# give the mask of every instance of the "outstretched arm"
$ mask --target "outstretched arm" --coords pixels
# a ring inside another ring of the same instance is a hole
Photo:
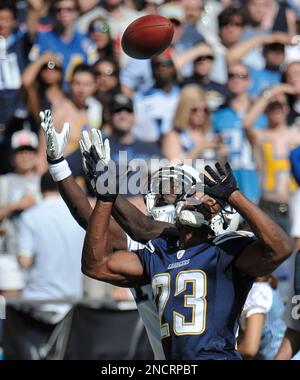
[[[292,246],[289,238],[285,232],[265,213],[238,190],[236,181],[233,175],[229,164],[226,164],[224,169],[218,164],[216,164],[217,173],[208,166],[205,169],[211,176],[213,180],[205,178],[206,183],[205,188],[206,193],[216,199],[220,199],[232,205],[244,218],[250,226],[252,231],[258,239],[258,240],[250,244],[244,249],[235,262],[236,267],[242,272],[253,277],[264,276],[272,272],[286,259],[292,254]]]
[[[227,63],[229,64],[236,61],[240,61],[247,53],[258,46],[265,44],[273,43],[277,42],[283,44],[291,44],[292,41],[290,35],[280,32],[276,32],[272,34],[270,34],[257,36],[252,38],[248,40],[243,41],[236,44],[228,50],[227,55]]]
[[[131,253],[125,250],[112,253],[111,240],[109,237],[109,222],[111,217],[112,201],[104,201],[98,200],[90,218],[83,249],[82,256],[82,272],[89,277],[102,281],[110,283],[117,286],[128,287],[133,287],[147,282],[144,276],[144,271],[139,258],[135,253]]]
[[[115,201],[112,211],[113,216],[126,233],[134,240],[144,243],[162,234],[162,233],[175,234],[177,230],[171,224],[152,220],[145,215],[129,202],[125,197],[118,195]],[[101,170],[106,168],[111,167],[112,173],[110,177],[111,179],[115,178],[116,174],[114,170],[115,166],[110,157],[110,148],[108,138],[103,143],[101,132],[95,129],[92,129],[91,136],[85,131],[80,142],[80,146],[83,157],[84,167],[91,184],[96,194],[100,191],[97,188],[97,184],[101,186]]]
[[[143,243],[145,243],[163,234],[173,235],[173,236],[178,234],[176,227],[172,224],[164,222],[156,221],[148,217],[139,210],[124,197],[119,195],[116,200],[113,207],[112,212],[113,217],[129,236],[134,240]]]

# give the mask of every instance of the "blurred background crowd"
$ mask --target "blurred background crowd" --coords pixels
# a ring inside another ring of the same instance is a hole
[[[256,0],[174,0],[1,0],[0,5],[0,293],[8,299],[29,301],[15,305],[13,321],[31,337],[46,326],[62,327],[72,307],[70,303],[49,301],[94,299],[129,305],[132,300],[129,291],[84,278],[79,269],[84,232],[72,218],[47,172],[45,145],[40,129],[39,111],[50,108],[56,128],[61,130],[65,122],[71,123],[71,133],[65,156],[78,183],[85,185],[78,141],[83,130],[99,128],[110,138],[112,158],[118,162],[119,151],[126,151],[129,159],[166,158],[170,160],[203,159],[209,164],[216,161],[230,162],[241,190],[286,230],[295,242],[295,253],[300,249],[300,224],[297,220],[300,209],[299,183],[300,109],[300,0]],[[271,278],[258,279],[247,301],[241,320],[240,350],[245,357],[274,358],[285,332],[284,309],[293,288],[294,256],[279,268]],[[137,60],[125,55],[121,48],[121,35],[130,22],[145,14],[158,14],[170,19],[174,26],[174,36],[169,49],[149,60]],[[26,336],[12,325],[7,327],[9,339],[21,345]],[[140,209],[145,210],[142,196],[128,193],[129,199]],[[12,350],[11,358],[23,357],[20,349],[19,356]],[[49,300],[44,305],[39,300]],[[120,313],[117,323],[123,318]]]

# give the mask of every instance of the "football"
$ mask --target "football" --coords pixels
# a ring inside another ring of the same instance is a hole
[[[141,59],[148,59],[155,55],[162,53],[171,43],[174,32],[174,28],[172,22],[167,18],[157,15],[147,15],[139,18],[134,21],[128,26],[123,34],[121,44],[123,49],[126,54],[134,58]]]

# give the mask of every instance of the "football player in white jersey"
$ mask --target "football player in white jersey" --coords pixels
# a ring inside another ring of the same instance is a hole
[[[199,176],[198,172],[190,166],[179,164],[172,167],[162,168],[152,178],[149,191],[145,198],[148,213],[153,219],[147,217],[123,197],[119,195],[114,204],[114,219],[111,219],[110,232],[113,237],[111,241],[114,250],[125,249],[129,251],[135,251],[143,248],[143,244],[167,231],[171,235],[177,234],[177,230],[174,224],[175,204],[180,200],[180,196],[174,196],[170,194],[163,196],[160,190],[163,181],[186,181],[191,185],[196,183]],[[59,190],[70,211],[75,219],[83,228],[87,230],[88,221],[92,212],[92,208],[86,196],[74,179],[63,154],[67,143],[70,126],[67,122],[61,133],[57,133],[53,124],[51,114],[48,110],[41,113],[41,126],[46,138],[47,154],[50,172],[53,178],[58,184]],[[160,322],[158,316],[157,307],[154,301],[151,284],[131,290],[136,302],[139,313],[145,326],[155,359],[161,360],[165,359],[160,337]],[[108,140],[102,143],[101,131],[92,130],[91,137],[85,132],[80,142],[82,153],[88,152],[92,144],[98,147],[98,153],[101,152],[110,161]],[[220,212],[214,219],[212,227],[217,235],[226,231],[236,230],[238,223],[238,213],[231,212]],[[87,164],[84,157],[84,165],[88,174]]]

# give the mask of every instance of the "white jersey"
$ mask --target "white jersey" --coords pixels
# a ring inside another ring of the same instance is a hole
[[[130,290],[132,293],[136,303],[139,314],[145,326],[146,330],[149,340],[151,346],[154,353],[155,360],[165,360],[165,357],[161,342],[160,333],[160,322],[156,305],[155,303],[151,284],[143,286],[133,289],[132,287]],[[139,250],[144,248],[144,245],[133,240],[127,235],[128,250],[131,251]]]

